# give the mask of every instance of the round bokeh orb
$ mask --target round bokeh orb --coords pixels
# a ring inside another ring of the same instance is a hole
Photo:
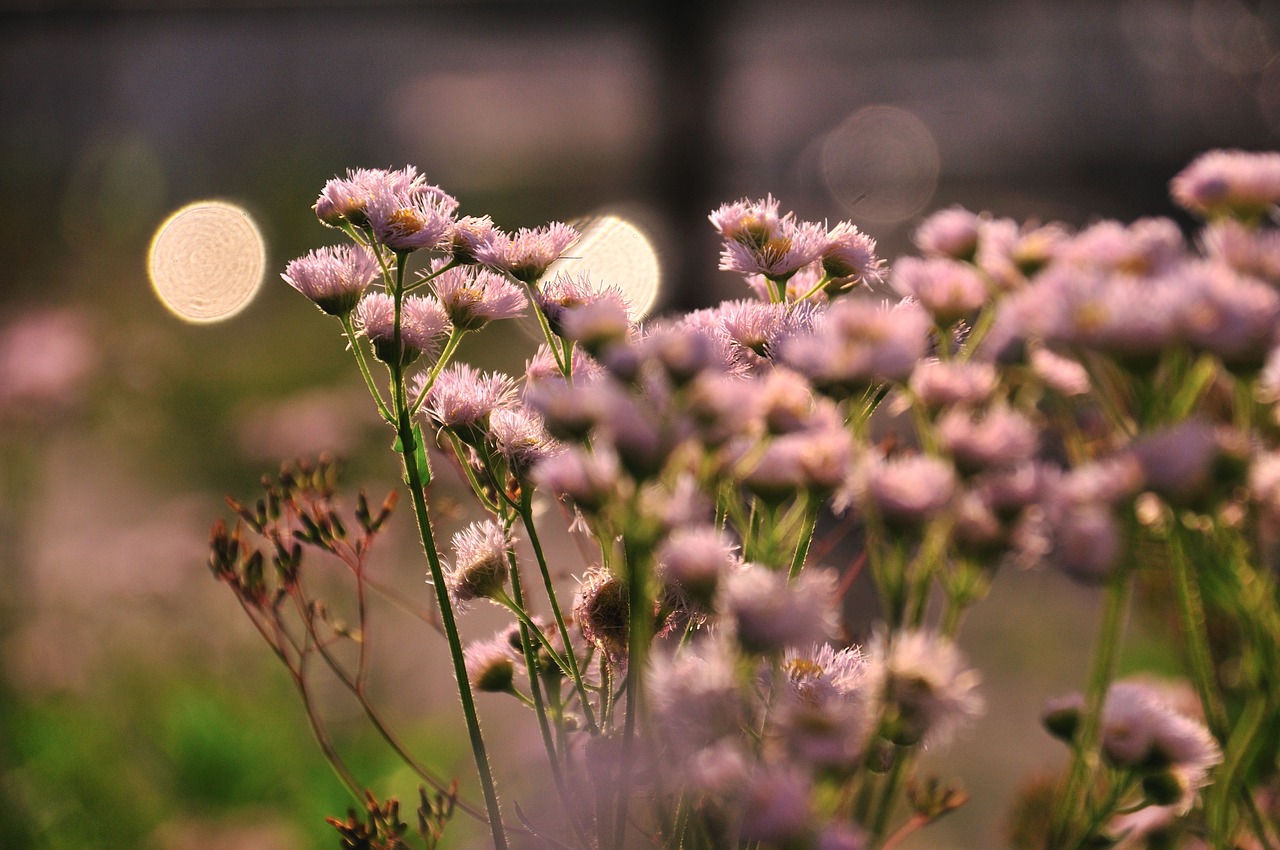
[[[261,232],[248,213],[240,207],[221,201],[199,201],[179,209],[161,224],[152,240],[148,258],[148,273],[155,293],[164,306],[181,319],[200,324],[218,322],[238,314],[252,301],[263,283],[265,267],[265,245]]]
[[[592,282],[600,286],[613,286],[622,291],[629,305],[632,319],[639,321],[652,310],[659,297],[661,285],[661,267],[657,251],[652,241],[638,225],[618,214],[606,213],[573,223],[581,236],[549,270],[548,278],[560,273],[587,275]]]
[[[821,170],[829,192],[854,218],[884,224],[906,220],[924,208],[936,190],[941,164],[937,142],[927,125],[912,112],[895,106],[873,105],[856,112],[825,136],[820,151]]]

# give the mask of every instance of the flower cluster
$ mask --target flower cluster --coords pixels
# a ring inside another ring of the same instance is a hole
[[[962,803],[966,795],[924,772],[920,752],[943,747],[985,709],[979,678],[959,647],[964,617],[1005,567],[1048,568],[1103,591],[1105,601],[1090,679],[1083,693],[1052,704],[1045,723],[1072,746],[1067,772],[1019,824],[1020,847],[1096,847],[1130,839],[1137,816],[1161,822],[1164,836],[1207,834],[1214,845],[1276,846],[1261,789],[1278,771],[1266,754],[1280,702],[1280,613],[1272,561],[1280,531],[1280,233],[1262,224],[1280,200],[1279,155],[1212,152],[1173,179],[1173,198],[1208,223],[1191,241],[1168,219],[1096,223],[1077,232],[1061,224],[1021,223],[954,207],[928,217],[915,232],[920,255],[886,264],[854,224],[803,222],[772,197],[723,205],[709,219],[723,240],[720,268],[743,276],[744,297],[686,315],[636,323],[621,293],[589,278],[547,274],[576,236],[563,223],[505,233],[488,218],[456,218],[457,202],[412,170],[355,170],[325,186],[315,212],[356,244],[317,251],[288,265],[284,279],[340,322],[376,405],[396,434],[485,802],[461,809],[484,819],[498,848],[518,829],[549,846],[891,847]],[[542,737],[557,814],[505,822],[472,692],[505,694],[530,708]],[[1176,711],[1149,686],[1115,681],[1117,651],[1134,593],[1171,612],[1197,710]],[[482,373],[454,359],[462,336],[529,311],[543,337],[521,376]],[[442,456],[472,493],[482,518],[455,534],[450,563],[439,557],[426,495]],[[561,503],[586,554],[571,604],[562,606],[540,537],[546,499]],[[456,614],[483,597],[512,614],[504,632],[464,644]],[[852,582],[867,582],[880,601],[879,621],[850,620],[839,602]],[[822,523],[854,531],[844,549],[815,546]],[[371,376],[367,351],[387,369],[389,398]],[[409,255],[421,250],[423,270],[406,282]],[[236,563],[224,529],[218,563]]]

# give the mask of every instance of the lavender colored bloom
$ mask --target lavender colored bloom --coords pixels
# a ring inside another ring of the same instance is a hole
[[[944,328],[969,317],[985,304],[989,297],[986,285],[972,266],[943,258],[925,259],[905,257],[894,264],[890,280],[895,290],[903,295],[915,298],[935,319],[939,326]]]
[[[1252,228],[1234,219],[1219,219],[1206,226],[1200,235],[1206,257],[1232,268],[1242,275],[1261,279],[1273,284],[1280,284],[1280,231],[1269,229],[1264,230]]]
[[[868,683],[866,659],[858,649],[837,649],[826,643],[803,649],[791,648],[784,655],[782,667],[786,684],[778,704],[778,729],[790,754],[805,763],[837,768],[851,768],[860,763],[867,741],[874,730],[874,694]]]
[[[1145,486],[1175,505],[1194,505],[1240,481],[1246,468],[1248,444],[1242,436],[1198,418],[1193,418],[1164,430],[1146,435],[1134,443],[1132,451],[1142,470]]]
[[[972,261],[978,249],[980,228],[983,221],[982,217],[959,206],[955,206],[936,212],[922,222],[916,230],[913,238],[916,245],[925,256],[965,261]]]
[[[407,195],[413,188],[423,186],[424,182],[411,165],[396,171],[380,169],[348,169],[345,178],[333,178],[327,182],[313,208],[320,221],[328,226],[339,227],[344,220],[356,227],[363,227],[369,224],[368,209],[376,198]]]
[[[1190,293],[1183,311],[1183,329],[1187,343],[1216,355],[1230,368],[1242,371],[1255,371],[1262,368],[1269,352],[1277,341],[1277,328],[1280,324],[1280,294],[1272,287],[1257,280],[1245,277],[1220,264],[1204,262],[1185,264],[1174,277],[1172,285],[1183,286]]]
[[[1248,472],[1248,487],[1251,498],[1259,508],[1263,516],[1272,524],[1280,523],[1280,453],[1268,452],[1255,457]]]
[[[509,376],[496,373],[483,374],[466,364],[457,363],[448,367],[439,374],[427,395],[424,410],[427,416],[442,427],[455,431],[460,437],[469,440],[483,436],[483,431],[488,427],[491,413],[499,408],[514,405],[516,395],[515,384]],[[414,384],[414,393],[420,392],[426,377],[419,375]]]
[[[958,730],[981,714],[986,706],[976,690],[981,678],[979,673],[968,666],[966,660],[954,643],[942,636],[923,631],[908,631],[880,637],[874,642],[868,662],[868,675],[883,705],[882,725],[888,724],[891,739],[904,746],[923,741],[926,746],[945,745]]]
[[[437,339],[448,330],[448,318],[436,299],[412,295],[402,297],[400,314],[399,351],[396,347],[395,300],[384,293],[374,292],[366,294],[356,307],[355,314],[356,327],[371,341],[376,356],[384,362],[406,365],[414,361],[423,353],[434,354],[438,347]]]
[[[746,652],[761,654],[777,653],[788,647],[822,643],[834,635],[838,626],[835,604],[835,574],[828,570],[805,570],[797,579],[789,582],[785,573],[777,573],[756,565],[746,565],[739,571],[728,575],[723,582],[718,602],[733,628],[735,637]]]
[[[745,701],[739,690],[732,646],[722,639],[714,636],[689,645],[674,655],[656,654],[647,672],[650,704],[655,721],[654,726],[671,755],[679,760],[718,741],[738,737],[747,719]]]
[[[625,302],[621,298],[602,293],[580,305],[565,307],[559,318],[560,329],[565,337],[576,341],[587,351],[598,357],[605,348],[627,342],[632,332],[632,325]]]
[[[951,454],[958,469],[963,473],[972,474],[983,469],[1013,465],[1031,458],[1039,448],[1039,435],[1034,425],[1026,416],[1003,405],[998,405],[989,409],[979,418],[961,408],[954,408],[943,415],[937,423],[937,435],[942,446]]]
[[[938,515],[949,503],[955,491],[956,479],[954,468],[941,458],[915,454],[891,458],[874,455],[863,465],[854,483],[854,496],[863,509],[872,512],[890,527],[906,530],[920,527]]]
[[[502,592],[509,577],[508,554],[512,547],[510,536],[504,528],[491,519],[473,524],[453,536],[454,564],[444,577],[451,597],[458,605],[477,599],[494,597]]]
[[[453,228],[453,216],[459,202],[436,187],[416,183],[407,192],[377,192],[368,203],[367,215],[375,240],[400,254],[422,249],[432,250],[445,247]]]
[[[430,283],[455,328],[466,331],[477,330],[492,321],[522,316],[528,301],[520,288],[503,277],[485,269],[453,268],[434,278]],[[442,267],[446,260],[441,259],[432,264],[435,269]]]
[[[821,256],[828,243],[826,232],[820,224],[795,221],[793,212],[778,216],[778,202],[770,196],[764,200],[753,202],[744,199],[732,204],[724,205],[709,216],[714,227],[725,238],[720,263],[720,269],[747,274],[760,274],[775,280],[783,280]]]
[[[1031,223],[1020,226],[1012,219],[995,219],[982,221],[980,242],[974,262],[1004,293],[1023,288],[1029,280],[1058,257],[1069,240],[1068,232],[1062,224],[1053,223],[1041,226]]]
[[[746,300],[724,302],[714,310],[691,313],[686,318],[686,323],[695,324],[704,322],[730,341],[736,355],[748,366],[757,367],[765,365],[783,339],[801,330],[802,315],[786,305]]]
[[[513,688],[515,667],[515,657],[510,644],[502,635],[494,638],[470,643],[464,650],[464,661],[467,677],[474,689],[483,692],[511,692]]]
[[[489,434],[495,447],[507,463],[509,471],[519,480],[523,481],[540,461],[555,454],[561,448],[547,433],[540,418],[521,407],[501,407],[492,411],[489,418]]]
[[[1180,811],[1189,809],[1197,790],[1207,784],[1209,769],[1222,761],[1222,752],[1213,737],[1201,722],[1182,715],[1165,704],[1149,686],[1135,682],[1116,682],[1109,688],[1103,709],[1102,730],[1102,751],[1105,758],[1114,766],[1161,770],[1174,782],[1178,790],[1173,799],[1157,801],[1166,804],[1178,802]]]
[[[1186,258],[1186,247],[1181,231],[1174,221],[1164,218],[1142,218],[1127,226],[1115,221],[1101,221],[1081,232],[1061,248],[1061,257],[1066,264],[1134,277],[1140,277],[1159,274],[1172,270]]]
[[[855,827],[840,821],[836,821],[824,826],[815,839],[814,850],[867,850],[870,845],[867,836]]]
[[[678,388],[686,385],[705,370],[712,368],[716,361],[715,348],[708,335],[684,333],[671,324],[646,327],[640,340],[641,357],[660,366],[667,378]]]
[[[908,386],[920,402],[927,408],[938,409],[960,404],[975,405],[984,403],[991,398],[997,386],[997,372],[991,364],[968,361],[952,361],[924,360],[919,362],[911,374]]]
[[[821,255],[822,270],[832,279],[827,291],[841,291],[860,284],[865,285],[875,284],[882,280],[884,262],[876,254],[876,243],[874,239],[858,230],[852,223],[842,221],[826,233],[827,244]]]
[[[1050,388],[1062,395],[1069,397],[1086,395],[1092,386],[1087,370],[1076,361],[1039,346],[1031,348],[1028,359],[1033,372]]]
[[[456,220],[451,229],[446,247],[454,262],[466,265],[477,264],[476,251],[490,242],[497,231],[490,217],[486,215],[480,217],[466,216]]]
[[[575,229],[561,222],[553,222],[547,226],[539,228],[521,228],[514,236],[495,230],[486,241],[475,245],[474,254],[476,261],[496,271],[506,273],[523,282],[532,285],[544,275],[547,269],[580,236]]]
[[[760,766],[749,774],[743,792],[740,828],[740,839],[750,842],[764,842],[776,846],[788,846],[808,834],[812,808],[810,779],[797,769],[789,766]]]
[[[571,448],[561,453],[544,459],[534,467],[533,480],[537,486],[546,488],[555,495],[570,498],[578,508],[589,514],[600,510],[619,494],[619,488],[622,481],[620,467],[616,454],[610,450],[599,450],[589,453],[577,448]]]
[[[686,528],[677,528],[659,548],[657,554],[657,574],[664,583],[677,586],[695,608],[705,611],[710,609],[721,580],[729,571],[736,547],[715,527],[699,525]]]
[[[345,316],[355,309],[365,291],[379,276],[380,270],[376,259],[363,247],[345,245],[318,249],[290,262],[281,276],[288,284],[315,303],[325,313],[336,316]]]
[[[575,619],[585,639],[596,646],[616,668],[624,664],[628,653],[630,613],[627,584],[598,564],[583,577],[575,594],[573,608]]]
[[[799,333],[783,342],[781,359],[825,392],[839,394],[863,392],[874,383],[905,380],[928,350],[931,321],[928,314],[913,303],[891,308],[866,299],[846,298],[834,302],[809,333]]]
[[[1170,189],[1174,201],[1192,213],[1207,217],[1230,215],[1248,220],[1259,218],[1280,201],[1280,153],[1254,153],[1237,150],[1214,150],[1201,155],[1171,180]]]
[[[564,322],[569,311],[596,305],[596,316],[605,311],[616,320],[620,316],[625,322],[630,313],[624,294],[615,287],[599,287],[584,274],[576,275],[561,273],[543,284],[534,296],[554,333],[562,337],[566,335]]]
[[[1119,524],[1110,509],[1102,505],[1087,503],[1056,504],[1049,518],[1052,537],[1052,548],[1048,556],[1051,563],[1073,578],[1085,584],[1101,584],[1112,574],[1120,559],[1122,542]]]
[[[819,493],[830,493],[845,483],[853,462],[853,446],[849,435],[839,422],[826,421],[817,426],[767,439],[762,448],[749,444],[742,446],[742,458],[735,472],[747,489],[766,501],[780,502],[808,489]]]
[[[692,417],[697,434],[705,445],[712,448],[720,447],[739,437],[758,437],[762,427],[759,411],[760,400],[756,381],[709,371],[696,378],[688,389],[685,399],[686,410]]]

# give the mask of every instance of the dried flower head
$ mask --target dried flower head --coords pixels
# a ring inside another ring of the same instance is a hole
[[[623,665],[628,654],[630,613],[627,585],[608,570],[597,565],[583,577],[575,594],[573,609],[575,618],[585,639],[594,644],[615,667]]]
[[[508,555],[512,547],[512,541],[507,531],[492,519],[474,523],[453,536],[454,564],[445,577],[450,596],[458,603],[465,603],[474,599],[494,597],[503,591],[509,575]]]

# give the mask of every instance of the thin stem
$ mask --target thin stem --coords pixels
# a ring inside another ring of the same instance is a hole
[[[813,536],[818,516],[819,509],[818,500],[807,496],[802,524],[797,545],[788,574],[789,579],[795,579],[800,573],[803,568]]]
[[[410,406],[411,413],[416,414],[421,407],[440,373],[451,359],[466,331],[454,327],[444,347]]]
[[[626,560],[630,628],[629,635],[626,684],[627,694],[621,762],[621,771],[614,846],[620,850],[624,845],[630,795],[632,762],[638,723],[642,708],[642,681],[652,629],[650,606],[647,589],[649,551],[637,547],[629,535],[623,535]]]
[[[393,368],[394,396],[400,447],[408,485],[422,544],[427,560],[454,669],[454,674],[489,817],[489,822],[496,850],[504,850],[508,847],[495,785],[465,665],[462,645],[435,542],[426,505],[424,491],[416,456],[415,435],[407,402],[403,367],[398,361]],[[400,344],[400,284],[403,278],[404,259],[398,258],[397,273],[395,344],[398,352]]]
[[[1064,846],[1066,833],[1082,802],[1079,796],[1087,790],[1089,778],[1099,761],[1102,715],[1107,691],[1114,677],[1132,584],[1126,569],[1118,569],[1108,584],[1102,623],[1095,647],[1082,726],[1073,748],[1073,759],[1067,785],[1055,811],[1048,850]]]
[[[522,492],[519,512],[528,536],[543,579],[545,591],[564,646],[566,655],[570,668],[569,672],[578,693],[588,727],[593,734],[599,731],[590,703],[564,617],[560,608],[549,568],[540,541],[532,511],[532,488],[522,486]]]
[[[363,351],[357,339],[350,313],[339,318],[348,341],[349,348],[353,353],[361,374],[365,381],[367,387],[377,406],[379,412],[385,421],[393,423],[395,418],[386,404],[371,375]]]
[[[872,827],[872,834],[878,840],[884,833],[895,804],[899,786],[907,769],[906,764],[909,757],[907,753],[901,750],[897,753],[886,777],[881,797]]]
[[[1177,524],[1169,537],[1172,585],[1184,636],[1193,683],[1197,691],[1210,729],[1219,740],[1225,740],[1228,722],[1225,708],[1217,691],[1213,662],[1207,634],[1204,608],[1197,579],[1187,556],[1183,538],[1186,529]]]

